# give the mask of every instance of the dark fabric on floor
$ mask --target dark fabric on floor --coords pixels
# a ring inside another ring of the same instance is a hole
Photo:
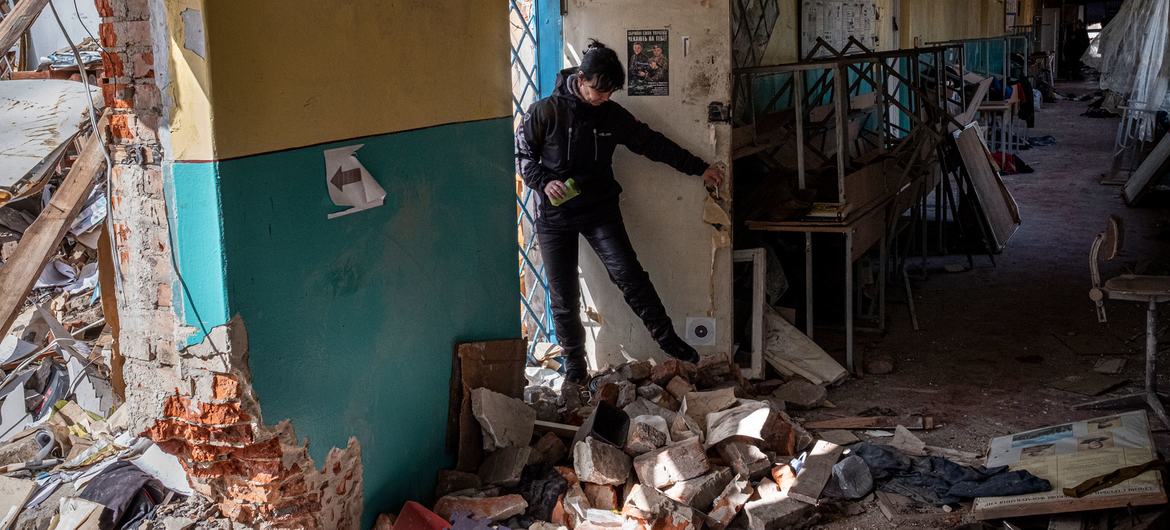
[[[882,491],[903,495],[919,501],[941,506],[979,497],[1019,495],[1052,490],[1052,484],[1025,471],[1008,471],[1007,465],[993,468],[963,466],[941,457],[914,457],[906,455],[891,446],[864,443],[851,447],[852,452],[864,460]]]

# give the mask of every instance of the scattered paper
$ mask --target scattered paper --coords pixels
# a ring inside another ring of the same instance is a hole
[[[350,208],[342,211],[328,214],[327,218],[332,219],[383,205],[386,194],[384,190],[356,157],[356,153],[364,144],[324,150],[325,164],[325,179],[331,200],[337,205]]]
[[[47,264],[34,284],[34,289],[57,287],[65,286],[73,282],[77,275],[77,271],[71,266],[59,260],[52,260]]]
[[[16,363],[24,359],[38,350],[36,345],[24,341],[12,335],[8,335],[0,340],[0,365],[7,365]]]

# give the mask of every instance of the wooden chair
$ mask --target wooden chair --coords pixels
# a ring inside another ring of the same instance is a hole
[[[1109,261],[1117,257],[1121,250],[1124,234],[1121,218],[1111,215],[1105,231],[1098,234],[1091,247],[1089,259],[1092,287],[1088,296],[1095,302],[1099,322],[1107,322],[1104,301],[1108,299],[1143,303],[1147,305],[1146,332],[1146,365],[1145,390],[1140,393],[1081,404],[1073,407],[1077,409],[1119,408],[1141,404],[1148,406],[1166,427],[1170,428],[1170,421],[1161,400],[1166,395],[1157,393],[1157,312],[1159,303],[1170,301],[1170,276],[1158,276],[1123,274],[1102,282],[1099,267],[1099,260]]]

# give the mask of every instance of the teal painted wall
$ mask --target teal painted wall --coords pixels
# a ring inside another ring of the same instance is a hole
[[[180,321],[194,331],[181,340],[179,346],[184,347],[203,342],[207,331],[227,323],[230,318],[226,289],[226,275],[223,242],[223,230],[219,189],[218,163],[175,163],[168,166],[168,215],[173,231],[175,253],[182,279],[172,286],[172,291],[179,302],[175,306]]]
[[[309,438],[314,459],[320,466],[330,447],[344,447],[350,435],[356,436],[362,445],[365,491],[365,528],[379,511],[397,511],[405,499],[431,499],[435,471],[452,463],[444,448],[452,349],[457,341],[519,337],[513,150],[510,117],[436,127],[219,162],[228,294],[231,312],[242,317],[248,331],[251,371],[267,424],[290,418],[299,436]],[[325,185],[323,149],[364,143],[357,156],[388,193],[384,206],[332,220],[325,216],[340,209],[330,202]]]

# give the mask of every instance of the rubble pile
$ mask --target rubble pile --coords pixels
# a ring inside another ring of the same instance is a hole
[[[798,378],[751,383],[726,356],[713,356],[696,365],[671,359],[657,364],[637,360],[596,373],[585,387],[567,383],[552,368],[530,367],[522,400],[483,388],[471,389],[472,413],[483,434],[484,457],[478,469],[440,471],[433,514],[457,527],[463,524],[537,530],[573,529],[682,530],[741,528],[760,530],[800,527],[878,508],[874,492],[881,481],[871,473],[871,466],[883,464],[881,480],[893,478],[888,462],[868,461],[863,455],[890,456],[881,450],[857,450],[869,447],[895,448],[864,443],[847,431],[829,430],[823,434],[846,445],[815,437],[785,411],[829,406],[825,387]],[[385,515],[381,526],[410,530],[434,526],[396,523]],[[900,428],[898,442],[917,438]]]

